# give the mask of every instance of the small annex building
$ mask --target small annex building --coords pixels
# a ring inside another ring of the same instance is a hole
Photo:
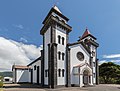
[[[37,59],[31,63],[26,66],[13,66],[13,68],[14,82],[18,83],[19,82],[27,82],[35,84],[36,83],[43,87],[47,87],[52,88],[64,86],[68,87],[73,86],[80,86],[78,87],[87,86],[91,86],[95,85],[99,83],[98,76],[99,78],[98,71],[98,64],[97,53],[97,49],[99,46],[99,44],[97,42],[97,38],[90,33],[87,27],[85,30],[85,31],[81,37],[77,41],[73,43],[69,43],[69,34],[72,30],[72,28],[68,23],[69,19],[61,12],[57,6],[53,6],[55,7],[52,7],[45,19],[44,18],[42,29],[41,27],[40,33],[43,37],[43,48],[41,51],[41,56]]]
[[[31,69],[27,66],[15,65],[12,66],[13,76],[13,83],[28,83],[29,81],[29,69]]]

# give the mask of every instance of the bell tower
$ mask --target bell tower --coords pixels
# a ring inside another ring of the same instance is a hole
[[[68,52],[68,48],[67,48],[69,32],[71,32],[72,28],[72,27],[67,24],[69,20],[66,16],[64,16],[57,6],[53,6],[46,17],[43,22],[43,26],[41,30],[40,29],[40,33],[43,37],[43,53],[42,51],[43,59],[41,61],[42,65],[41,68],[42,73],[41,80],[42,86],[47,86],[51,88],[62,85],[67,86],[70,84],[70,71],[69,73],[70,67],[70,63],[67,57],[66,57]]]
[[[97,47],[99,47],[99,45],[96,40],[97,40],[89,31],[87,28],[86,29],[80,40],[82,40],[86,45],[89,49],[91,53],[90,54],[90,65],[93,71],[93,84],[98,84],[99,79],[98,76],[99,76],[98,69],[98,65],[97,52]]]

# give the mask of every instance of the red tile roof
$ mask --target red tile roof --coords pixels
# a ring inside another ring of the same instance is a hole
[[[81,38],[83,38],[91,34],[87,28],[86,29],[84,33]]]
[[[25,66],[17,65],[13,65],[13,68],[11,69],[29,69],[31,67]]]
[[[95,39],[96,39],[89,31],[87,27],[81,38],[82,39],[88,36],[90,36],[94,38]]]

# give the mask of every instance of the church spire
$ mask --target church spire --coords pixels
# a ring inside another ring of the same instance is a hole
[[[88,30],[87,26],[85,31],[80,39],[80,40],[86,38],[87,36],[91,36],[92,38],[97,39],[89,32],[89,28]]]
[[[65,20],[67,22],[70,20],[65,16],[63,15],[59,8],[55,5],[50,9],[50,10],[43,22],[44,25],[46,21],[49,21],[47,20],[51,18],[51,16],[58,16],[59,16]],[[55,15],[55,14],[56,14],[57,15]]]
[[[52,7],[57,11],[62,14],[62,13],[59,8],[55,5]]]
[[[81,38],[83,38],[91,34],[86,26],[86,29],[84,33]]]
[[[81,37],[79,37],[79,40],[77,41],[79,41],[89,36],[96,40],[96,38],[90,33],[88,28],[86,27],[85,31]]]

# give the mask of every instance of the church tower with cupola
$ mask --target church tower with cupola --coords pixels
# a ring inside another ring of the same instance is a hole
[[[41,63],[42,63],[41,68],[42,74],[41,78],[41,82],[42,86],[49,86],[47,87],[53,88],[59,86],[69,86],[70,84],[70,76],[69,72],[70,68],[69,68],[70,63],[67,61],[69,60],[67,56],[68,48],[67,49],[68,40],[68,36],[70,31],[71,33],[72,27],[67,24],[69,20],[66,16],[64,16],[60,10],[59,10],[57,6],[53,6],[55,7],[52,7],[48,14],[43,22],[43,26],[41,30],[40,29],[40,33],[43,37],[43,50],[42,55],[43,55]]]
[[[97,51],[97,47],[100,45],[96,42],[96,38],[90,33],[88,29],[86,29],[82,36],[81,36],[77,42],[68,44],[68,45],[70,49],[70,65],[71,71],[70,69],[71,79],[71,85],[74,86],[81,86],[79,87],[85,86],[94,85],[98,84],[98,68]]]

